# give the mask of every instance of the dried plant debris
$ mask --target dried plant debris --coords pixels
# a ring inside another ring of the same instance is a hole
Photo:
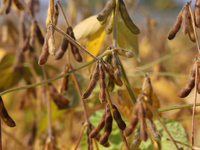
[[[9,115],[4,105],[2,97],[0,95],[0,116],[6,124],[7,125],[10,127],[12,127],[16,126],[15,122],[13,120]]]
[[[187,34],[188,32],[189,37],[192,42],[196,42],[195,36],[194,34],[194,30],[192,25],[192,21],[190,11],[189,12],[190,3],[187,2],[182,9],[178,16],[174,26],[170,32],[169,31],[168,39],[171,40],[175,37],[177,32],[178,32],[182,25],[182,30],[183,34]]]
[[[62,58],[68,47],[69,42],[71,46],[71,50],[76,61],[78,62],[82,62],[82,56],[81,56],[79,51],[77,47],[71,43],[69,41],[65,36],[63,39],[63,41],[60,48],[56,54],[55,57],[56,60],[58,60]],[[66,33],[67,34],[72,38],[75,40],[76,40],[73,32],[73,28],[72,27],[68,27]]]
[[[70,100],[69,100],[58,93],[56,89],[53,85],[54,84],[48,83],[48,87],[49,87],[50,94],[55,104],[57,105],[58,109],[64,109],[70,104]]]

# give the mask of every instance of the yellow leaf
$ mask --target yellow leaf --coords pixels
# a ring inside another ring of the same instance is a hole
[[[105,33],[103,28],[100,30],[92,36],[90,38],[87,43],[86,48],[87,50],[95,56],[97,56],[98,53],[101,47],[101,45],[105,36]],[[92,60],[94,58],[90,57],[92,56],[86,55],[86,61],[88,62]]]
[[[74,33],[77,40],[87,38],[89,38],[95,34],[100,30],[104,30],[106,25],[107,24],[102,25],[101,26],[99,22],[96,18],[97,16],[95,15],[93,16],[92,16],[88,18],[87,18],[74,27]]]

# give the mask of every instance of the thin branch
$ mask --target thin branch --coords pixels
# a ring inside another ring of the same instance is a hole
[[[118,22],[119,8],[119,1],[118,0],[114,0],[116,1],[115,14],[114,18],[113,31],[113,46],[116,47],[117,47],[117,32]]]
[[[93,58],[93,59],[98,60],[98,58],[93,55],[82,46],[78,43],[76,42],[78,41],[76,41],[67,34],[55,26],[51,24],[54,29],[55,30],[61,34],[66,38],[68,38],[66,39],[70,41],[68,42],[70,42],[77,47],[82,50]]]
[[[118,56],[119,55],[116,55],[120,66],[121,68],[123,80],[126,87],[133,102],[135,105],[136,101],[137,101],[135,96],[133,92],[130,84],[126,75],[126,73],[120,60]]]
[[[59,0],[55,3],[57,3],[62,13],[63,18],[64,18],[66,25],[68,28],[70,26],[67,19],[63,9],[60,3],[60,0]]]
[[[196,41],[197,47],[199,53],[200,55],[200,48],[199,44],[198,37],[196,30],[194,18],[194,14],[193,13],[190,5],[189,4],[189,9],[192,21],[192,24],[193,28]],[[191,0],[191,1],[192,1],[193,0]]]
[[[32,20],[34,20],[34,18],[33,14],[32,14],[30,9],[26,3],[25,4],[24,0],[21,0],[21,2],[22,2],[24,7],[25,7],[29,14]]]
[[[193,150],[200,150],[200,148],[196,147],[183,143],[179,141],[174,140],[175,142],[190,148]],[[167,138],[168,142],[169,141],[171,140]]]
[[[64,77],[71,74],[72,73],[73,73],[86,67],[90,65],[96,61],[94,60],[93,60],[89,62],[77,69],[75,69],[62,75],[56,77],[49,80],[44,81],[37,83],[24,86],[23,86],[16,88],[11,89],[1,92],[0,95],[1,96],[3,95],[11,92],[20,90],[34,87],[45,84],[55,81]],[[109,54],[111,52],[107,51],[106,52],[96,58],[101,58]]]
[[[195,86],[194,99],[194,103],[192,117],[192,123],[191,132],[192,142],[192,146],[194,146],[194,127],[195,115],[196,107],[197,93],[197,88],[198,84],[197,86],[198,78],[198,71],[199,67],[197,63],[198,59],[195,64],[196,64],[196,70],[194,71],[196,71],[195,75],[196,73],[195,78]]]
[[[81,132],[79,136],[78,140],[74,149],[75,150],[77,150],[78,146],[80,142],[84,131],[86,126],[88,126],[88,124],[89,123],[85,122],[82,127],[81,130]]]
[[[162,112],[174,110],[179,109],[193,107],[194,105],[193,104],[189,104],[187,105],[183,105],[179,106],[169,107],[166,108],[154,109],[158,112]],[[200,106],[200,103],[197,103],[196,106]]]
[[[46,88],[46,90],[44,94],[45,94],[44,97],[46,99],[47,105],[47,115],[48,129],[48,136],[51,140],[52,138],[52,130],[51,115],[51,109],[50,100],[49,89],[47,85],[45,86]],[[45,66],[42,66],[43,76],[44,74],[44,79],[47,80],[47,76]]]
[[[84,99],[83,100],[82,95],[80,87],[76,78],[73,72],[71,75],[75,84],[80,97],[84,110],[84,112],[85,118],[87,123],[89,124],[89,120],[86,107]],[[72,68],[72,67],[71,66],[71,68]]]
[[[171,135],[164,124],[161,120],[159,116],[155,110],[154,110],[150,104],[143,100],[142,102],[144,102],[152,113],[157,119],[159,121],[163,128],[166,132],[170,138],[170,139],[173,143],[175,146],[177,150],[179,150],[178,146],[175,142]]]

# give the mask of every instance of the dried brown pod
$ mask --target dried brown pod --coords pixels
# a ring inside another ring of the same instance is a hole
[[[114,67],[114,69],[118,68],[120,65],[116,55],[113,51],[112,53],[112,64]]]
[[[2,97],[0,95],[0,116],[6,124],[7,125],[10,127],[12,127],[16,126],[15,122],[13,120],[9,115],[4,105]]]
[[[194,15],[195,23],[196,27],[200,28],[200,0],[196,0],[194,10]]]
[[[131,52],[127,50],[120,48],[115,47],[114,50],[116,53],[120,55],[125,57],[130,58],[134,57],[134,54]]]
[[[88,150],[93,150],[92,140],[89,135],[90,134],[89,129],[88,127],[87,130],[87,142]]]
[[[45,37],[45,41],[43,47],[42,52],[39,59],[38,64],[40,65],[44,65],[48,59],[49,54],[49,50],[48,41],[50,37],[50,30],[48,29]]]
[[[53,25],[55,25],[56,27],[58,18],[59,12],[59,11],[57,3],[56,2],[54,9],[55,7],[54,11],[53,20]]]
[[[23,4],[18,0],[13,0],[14,3],[19,10],[23,10],[24,8]]]
[[[99,79],[99,63],[97,60],[96,66],[95,66],[91,81],[90,82],[87,88],[84,93],[83,92],[82,98],[85,99],[90,96],[91,93],[95,87],[97,82]]]
[[[116,5],[115,0],[108,0],[103,10],[97,15],[97,19],[100,21],[102,21],[106,19],[107,19],[107,18],[115,6]]]
[[[113,120],[110,109],[109,108],[107,104],[106,111],[105,125],[105,129],[103,135],[100,137],[99,142],[99,143],[103,145],[107,143],[112,130],[112,122]]]
[[[82,62],[82,56],[80,54],[79,50],[76,46],[71,43],[70,42],[71,48],[71,50],[73,54],[76,61],[78,62]],[[72,28],[69,28],[71,31],[70,35],[75,41],[76,39]]]
[[[171,40],[176,36],[176,33],[180,30],[182,22],[182,17],[183,9],[182,9],[177,18],[175,24],[172,29],[169,33],[168,35],[168,39]]]
[[[19,48],[16,53],[15,62],[14,66],[13,67],[13,71],[19,70],[23,68],[23,66],[25,59],[24,54]]]
[[[5,12],[7,15],[10,11],[11,6],[12,2],[12,0],[7,0],[6,8]]]
[[[55,54],[56,49],[54,35],[54,31],[51,25],[49,29],[50,36],[48,40],[49,53],[54,56]]]
[[[131,143],[131,149],[136,150],[139,146],[141,142],[140,135],[140,130],[138,129],[134,134],[133,139]]]
[[[196,42],[196,40],[193,27],[191,17],[187,19],[189,20],[188,24],[188,33],[189,37],[192,42]]]
[[[146,115],[145,111],[143,107],[142,101],[139,101],[138,116],[140,124],[140,136],[141,140],[146,141],[148,137],[147,135],[146,128],[146,122],[145,121]]]
[[[188,80],[185,86],[179,91],[178,96],[178,97],[183,98],[187,96],[188,96],[188,95],[194,87],[195,85],[195,77],[196,67],[196,63],[194,63],[190,71],[189,79]]]
[[[69,75],[66,76],[61,79],[61,82],[59,88],[59,93],[61,94],[63,91],[67,91],[68,87],[68,83]],[[65,74],[65,73],[69,72],[70,69],[70,65],[66,64],[63,69],[62,73],[60,74]]]
[[[99,133],[95,138],[98,142],[99,141],[101,136]],[[108,143],[107,141],[106,143],[102,145],[105,147],[109,147],[110,145],[109,141]]]
[[[90,134],[90,138],[94,138],[98,136],[100,131],[101,131],[101,130],[105,125],[106,109],[105,108],[105,111],[104,111],[100,120],[96,128],[93,129]]]
[[[151,80],[147,75],[144,80],[142,88],[142,93],[145,95],[143,96],[145,101],[149,103],[151,106],[152,104],[152,97],[153,89],[151,84]]]
[[[119,10],[122,18],[125,24],[132,33],[137,35],[137,34],[141,33],[140,32],[139,28],[135,25],[133,21],[129,15],[124,2],[123,0],[119,0]]]
[[[69,100],[58,93],[54,86],[52,85],[54,84],[48,83],[48,87],[49,87],[50,94],[55,104],[57,105],[58,109],[64,109],[69,105],[70,101],[71,100]]]
[[[136,126],[139,120],[138,119],[139,104],[139,102],[137,102],[134,107],[133,113],[133,117],[131,119],[129,124],[126,128],[124,132],[124,136],[128,136],[132,133]]]
[[[30,47],[29,43],[30,39],[30,37],[28,37],[24,40],[21,50],[23,51],[21,52],[26,52]]]
[[[102,64],[105,71],[110,75],[114,75],[114,69],[112,65],[104,61],[101,61],[104,63]]]
[[[191,15],[190,17],[189,7],[189,3],[186,3],[184,6],[182,16],[182,30],[183,34],[187,34],[188,32],[188,25],[191,18],[190,19]]]
[[[115,78],[115,76],[113,75],[109,75],[110,79],[113,80],[116,85],[121,86],[123,85],[123,83],[120,78]]]
[[[35,41],[35,39],[37,32],[37,23],[34,19],[31,23],[30,32],[30,41],[29,42],[30,46],[34,46],[33,45]]]
[[[36,27],[37,38],[40,44],[43,45],[44,43],[44,38],[39,26],[37,22]]]
[[[126,126],[125,122],[123,121],[119,112],[116,106],[114,105],[113,104],[112,113],[113,111],[113,116],[115,120],[116,121],[118,126],[121,130],[125,130]]]
[[[69,42],[67,38],[65,37],[64,36],[61,46],[55,56],[54,59],[58,60],[62,58],[68,47]],[[66,33],[66,34],[70,35],[70,28],[72,27],[68,27]]]
[[[109,92],[112,92],[114,90],[115,86],[115,84],[113,80],[109,77],[108,82],[108,88]]]
[[[151,138],[152,146],[154,150],[161,150],[161,145],[159,141],[156,141]]]
[[[106,95],[106,80],[105,82],[106,75],[103,68],[102,64],[102,60],[100,58],[99,66],[99,70],[100,84],[100,93],[99,97],[101,102],[102,103],[107,100]]]
[[[159,133],[156,128],[155,124],[154,124],[153,120],[151,120],[147,118],[146,117],[146,122],[149,134],[154,141],[158,141],[158,143],[161,139],[161,137]]]
[[[34,142],[35,142],[36,134],[37,130],[36,121],[34,121],[32,126],[31,133],[31,134],[28,140],[27,145],[29,146],[33,146]]]

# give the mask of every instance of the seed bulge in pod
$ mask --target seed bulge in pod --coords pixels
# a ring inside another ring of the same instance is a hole
[[[106,109],[106,118],[105,122],[106,122],[105,126],[105,130],[102,136],[100,137],[99,142],[99,143],[103,145],[108,142],[108,140],[112,130],[112,121],[113,121],[111,113],[109,108],[107,106]]]
[[[105,126],[105,122],[106,112],[106,108],[102,115],[101,119],[98,124],[97,127],[92,130],[89,136],[91,137],[89,138],[93,138],[97,137],[102,128]]]
[[[114,104],[113,106],[113,110],[112,108],[113,114],[113,116],[115,120],[116,121],[118,126],[121,130],[125,130],[126,126],[125,122],[123,121],[119,112],[116,106]]]
[[[132,135],[132,133],[136,126],[138,122],[138,118],[137,115],[134,114],[130,121],[129,125],[125,128],[124,135],[125,136],[129,136],[131,133]]]
[[[106,97],[106,84],[105,77],[106,77],[105,73],[103,69],[102,62],[101,58],[99,64],[99,70],[100,76],[99,74],[100,78],[100,97],[99,95],[101,103],[105,102],[107,100]]]
[[[185,34],[189,33],[188,32],[188,28],[189,20],[190,16],[191,18],[189,10],[189,5],[187,2],[184,6],[183,12],[182,15],[182,32]]]
[[[115,6],[116,5],[115,0],[108,0],[108,3],[107,1],[106,5],[102,11],[97,15],[97,19],[100,21],[102,21],[106,19],[108,18],[106,17],[108,17],[112,10]]]
[[[139,146],[141,142],[140,135],[140,130],[138,129],[135,133],[133,137],[133,139],[131,143],[131,149],[136,150]]]
[[[149,133],[151,137],[154,141],[160,141],[161,139],[161,137],[159,133],[156,128],[155,123],[154,125],[153,120],[146,119],[147,126]]]
[[[130,58],[134,57],[134,54],[131,52],[127,50],[119,48],[114,48],[114,51],[118,54],[125,57]]]

